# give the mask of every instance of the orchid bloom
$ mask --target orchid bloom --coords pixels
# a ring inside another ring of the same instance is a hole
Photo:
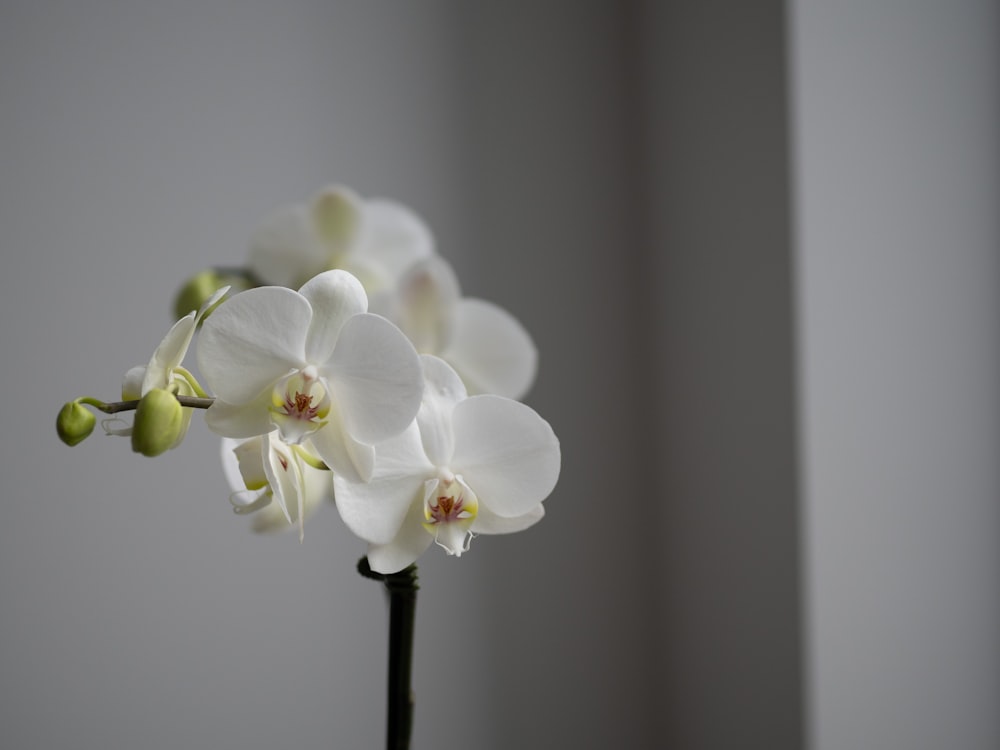
[[[549,424],[528,406],[493,394],[468,397],[463,383],[453,369],[440,358],[423,355],[425,391],[416,421],[401,435],[377,446],[375,469],[369,483],[355,483],[335,474],[334,483],[337,507],[345,523],[357,535],[369,543],[368,558],[371,569],[381,573],[397,572],[415,561],[434,541],[450,555],[459,556],[468,550],[473,535],[509,533],[528,528],[544,516],[542,502],[556,485],[560,467],[560,445]]]
[[[254,514],[254,531],[265,532],[286,528],[289,524],[298,525],[300,542],[304,537],[304,518],[323,502],[334,498],[330,472],[317,467],[318,460],[311,456],[308,444],[295,446],[283,443],[276,431],[242,441],[222,438],[222,462],[224,474],[231,490],[230,500],[237,514]]]
[[[385,314],[405,332],[420,353],[435,355],[445,360],[458,372],[470,393],[490,393],[513,399],[521,399],[532,385],[537,369],[537,351],[529,334],[515,317],[495,304],[479,299],[462,297],[457,278],[449,265],[438,255],[415,262],[401,279],[397,292]]]
[[[124,376],[122,386],[122,400],[138,400],[154,389],[171,390],[182,396],[205,396],[194,377],[182,364],[198,326],[208,312],[230,290],[228,286],[215,291],[201,306],[199,310],[190,312],[175,323],[156,349],[147,365],[132,367]],[[104,420],[103,425],[108,434],[127,436],[132,434],[132,425],[113,429],[109,425],[113,422],[122,420]],[[178,445],[185,436],[191,420],[191,408],[183,410],[181,433],[173,445]]]
[[[224,437],[243,438],[266,434],[276,427],[284,443],[299,444],[309,438],[318,456],[334,471],[358,482],[370,477],[374,459],[373,444],[397,435],[412,421],[419,407],[423,387],[419,358],[407,338],[388,320],[367,312],[367,297],[359,281],[346,271],[331,270],[314,277],[297,291],[279,287],[261,287],[236,294],[205,321],[198,343],[197,360],[203,376],[217,398],[205,414],[208,427]]]
[[[251,238],[248,265],[252,272],[265,283],[294,288],[313,276],[330,269],[343,269],[360,279],[368,294],[376,294],[392,288],[403,271],[415,261],[433,253],[433,239],[427,226],[408,208],[386,200],[363,200],[344,186],[332,186],[321,190],[309,203],[284,207],[269,217]]]

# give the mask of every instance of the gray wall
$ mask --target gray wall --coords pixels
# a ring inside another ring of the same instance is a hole
[[[644,289],[656,327],[651,333],[656,439],[650,478],[658,489],[661,529],[658,592],[663,647],[659,655],[664,746],[687,748],[798,748],[802,743],[795,391],[784,43],[783,3],[663,3],[647,2],[643,40],[647,55],[647,140],[650,154],[646,199],[653,252],[647,262]]]
[[[891,0],[826,3],[805,1],[793,3],[797,209],[797,293],[802,399],[804,534],[812,745],[818,750],[846,748],[994,748],[1000,745],[1000,512],[1000,221],[1000,8],[987,0],[944,3]]]
[[[538,532],[502,540],[504,552],[485,559],[494,592],[483,598],[497,710],[490,718],[494,747],[658,748],[657,730],[655,586],[658,550],[656,490],[647,460],[649,447],[646,332],[638,293],[644,256],[633,144],[637,102],[632,21],[615,2],[567,2],[476,3],[467,18],[470,126],[468,168],[474,177],[477,236],[465,257],[469,281],[491,299],[506,299],[530,325],[540,349],[540,377],[529,399],[552,423],[561,440],[563,461],[560,483]]]

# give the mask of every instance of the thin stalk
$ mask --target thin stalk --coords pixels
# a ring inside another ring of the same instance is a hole
[[[77,400],[108,414],[112,414],[124,411],[136,410],[140,400],[130,400],[108,403],[89,397],[83,397]],[[194,397],[174,395],[182,406],[194,408],[208,409],[215,400],[210,397]]]
[[[411,687],[416,598],[418,587],[416,565],[411,565],[398,573],[380,574],[372,571],[365,557],[357,564],[361,575],[383,582],[389,595],[390,611],[388,677],[387,750],[409,750],[413,718],[414,698]]]

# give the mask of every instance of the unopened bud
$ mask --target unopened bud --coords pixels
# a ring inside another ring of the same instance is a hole
[[[177,441],[183,428],[183,408],[173,393],[164,389],[151,389],[140,401],[135,411],[131,438],[133,450],[146,456],[158,456],[173,446]]]
[[[89,436],[93,430],[96,422],[96,417],[92,412],[77,401],[73,401],[65,404],[60,411],[56,423],[57,431],[61,440],[69,446],[73,446],[81,442]]]

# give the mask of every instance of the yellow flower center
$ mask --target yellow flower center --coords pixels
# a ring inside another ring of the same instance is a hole
[[[425,485],[424,520],[423,527],[434,536],[435,542],[451,555],[459,556],[469,548],[473,535],[470,529],[478,513],[478,498],[459,476],[429,480]]]
[[[297,444],[314,432],[324,426],[331,407],[330,399],[323,381],[319,379],[315,368],[310,366],[278,381],[272,392],[271,419],[279,428],[286,443]]]

